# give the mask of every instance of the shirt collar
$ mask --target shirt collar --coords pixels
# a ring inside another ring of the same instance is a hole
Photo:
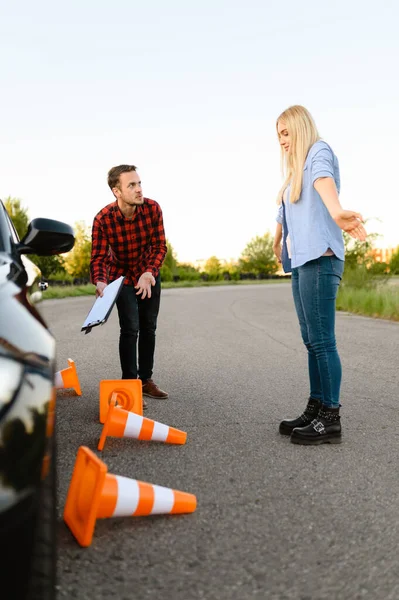
[[[123,223],[127,221],[131,221],[131,219],[126,218],[122,213],[119,208],[117,201],[116,200],[113,204],[112,209],[116,216],[117,220],[121,223]],[[142,212],[144,206],[147,202],[147,198],[144,198],[144,204],[142,205],[137,205],[136,208],[135,214]]]

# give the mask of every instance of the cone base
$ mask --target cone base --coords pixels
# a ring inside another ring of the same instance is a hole
[[[138,379],[125,379],[121,380],[104,380],[100,381],[99,392],[100,416],[99,414],[100,423],[104,424],[106,420],[110,401],[113,393],[118,393],[117,405],[124,409],[142,416],[143,412],[142,382]]]
[[[106,465],[92,452],[87,447],[81,446],[78,451],[73,473],[70,485],[64,510],[64,520],[78,542],[82,547],[86,547],[91,544],[103,487],[107,471]]]

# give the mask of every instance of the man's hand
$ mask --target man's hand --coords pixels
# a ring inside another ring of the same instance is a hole
[[[278,262],[281,263],[281,253],[282,251],[281,244],[276,244],[274,245],[273,246],[273,251],[276,257]]]
[[[362,223],[363,220],[362,215],[353,211],[345,210],[341,210],[334,216],[334,220],[341,229],[346,232],[352,237],[361,241],[366,241],[367,233]]]
[[[155,286],[155,279],[151,272],[146,272],[141,275],[135,288],[138,290],[135,295],[141,295],[141,299],[145,299],[146,297],[151,298],[151,286]]]
[[[108,285],[104,282],[100,282],[99,280],[96,285],[96,298],[104,296],[103,295],[104,290],[107,286]]]

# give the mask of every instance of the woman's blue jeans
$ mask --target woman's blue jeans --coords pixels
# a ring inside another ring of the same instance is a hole
[[[337,291],[343,274],[344,262],[333,255],[320,257],[292,270],[292,287],[293,295],[303,341],[308,351],[308,365],[310,384],[310,396],[315,399],[319,399],[327,407],[338,407],[342,374],[341,362],[337,351],[335,333],[335,316]]]

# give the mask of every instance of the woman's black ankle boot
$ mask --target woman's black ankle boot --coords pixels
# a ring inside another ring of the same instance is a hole
[[[339,407],[333,408],[322,405],[316,418],[308,425],[304,427],[295,428],[291,434],[291,442],[298,444],[309,445],[318,445],[324,443],[340,443],[342,440],[341,423],[340,422]]]
[[[309,397],[307,406],[306,406],[305,410],[298,418],[290,420],[284,420],[280,423],[279,430],[279,434],[290,436],[294,428],[304,427],[310,424],[311,422],[318,414],[321,404],[320,400],[314,399]]]

